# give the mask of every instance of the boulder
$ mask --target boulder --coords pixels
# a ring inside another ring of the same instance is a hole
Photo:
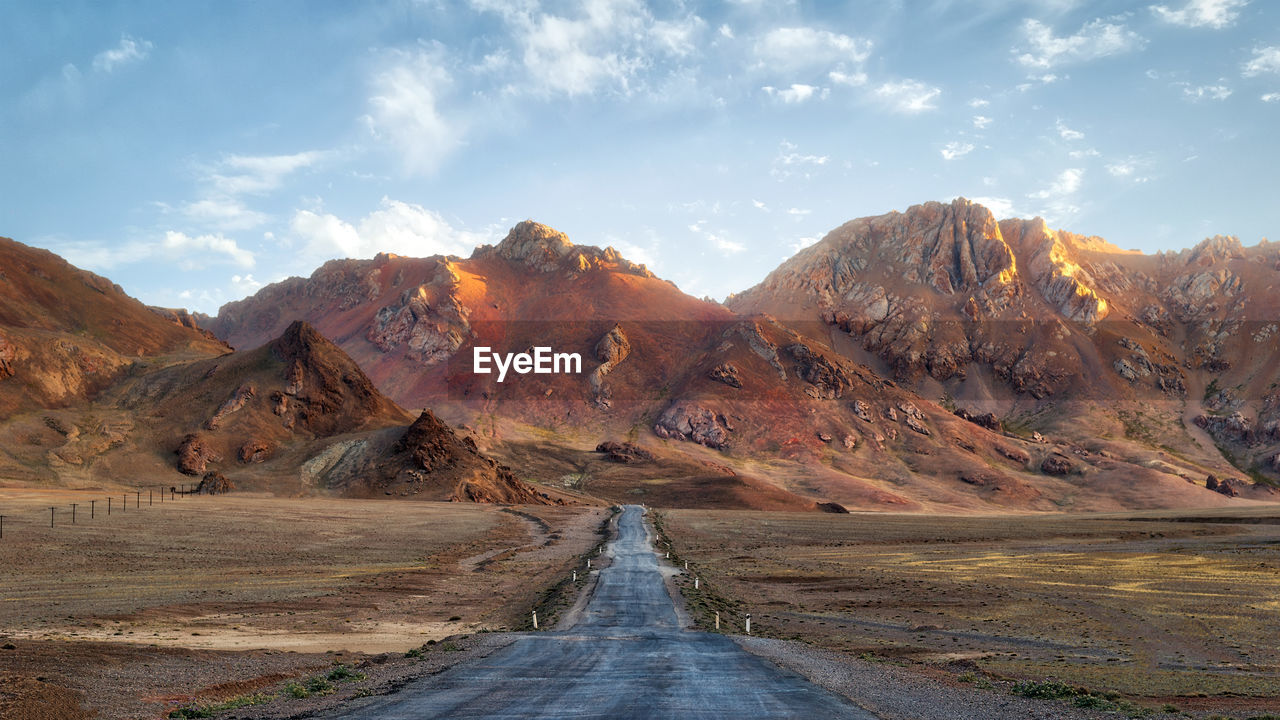
[[[209,462],[216,462],[222,459],[205,438],[195,432],[183,437],[174,453],[178,456],[177,465],[178,472],[196,477],[205,473]]]
[[[1056,453],[1048,455],[1041,463],[1040,466],[1041,471],[1047,474],[1054,475],[1064,475],[1069,474],[1075,470],[1074,464],[1066,457]]]
[[[627,442],[603,441],[596,446],[595,451],[604,454],[608,461],[627,464],[654,460],[653,454],[637,445]]]
[[[742,385],[736,366],[728,363],[722,363],[711,369],[708,374],[708,378],[714,381],[719,382],[734,388],[741,389]]]
[[[688,401],[681,400],[674,403],[659,417],[654,427],[654,432],[658,437],[688,440],[711,448],[720,449],[727,447],[729,430],[724,417],[710,410]]]

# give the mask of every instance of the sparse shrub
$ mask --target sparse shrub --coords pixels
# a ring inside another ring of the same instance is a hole
[[[320,695],[326,695],[334,693],[336,689],[333,684],[324,677],[320,676],[315,676],[308,680],[306,686],[306,690],[312,693]]]
[[[421,647],[417,648],[414,648],[406,652],[404,656],[407,658],[419,658],[423,656],[423,651]]]
[[[1042,699],[1055,699],[1070,698],[1082,693],[1078,689],[1064,683],[1056,681],[1045,681],[1041,682],[1029,681],[1023,681],[1015,685],[1011,692],[1024,697]]]
[[[328,673],[327,679],[332,682],[360,682],[367,678],[366,674],[362,672],[353,671],[345,665],[340,664]]]
[[[460,648],[452,642],[448,641],[441,643],[440,649],[446,652],[453,652],[460,651]]]
[[[285,689],[287,693],[294,698],[300,699],[308,697],[311,693],[307,688],[300,684],[296,683],[289,683]]]

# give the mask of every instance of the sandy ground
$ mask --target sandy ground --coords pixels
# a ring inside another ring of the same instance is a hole
[[[376,500],[296,499],[244,496],[196,496],[149,505],[145,494],[122,512],[115,497],[110,517],[105,512],[105,495],[87,491],[0,489],[0,512],[5,515],[0,555],[5,581],[0,597],[0,675],[6,679],[0,702],[14,704],[16,695],[41,691],[50,698],[70,693],[101,717],[158,717],[163,709],[221,683],[256,687],[339,662],[358,662],[368,654],[403,652],[452,635],[517,626],[544,586],[554,583],[581,553],[598,541],[597,529],[608,511],[597,508],[502,508],[479,505]],[[70,524],[71,502],[78,503],[76,524]],[[93,520],[86,511],[90,500],[97,500]],[[49,527],[49,506],[56,507],[53,529]]]
[[[1168,703],[1199,712],[1280,712],[1280,604],[1280,507],[1181,514],[985,517],[790,514],[710,511],[664,511],[661,523],[678,558],[690,560],[690,573],[681,581],[692,612],[705,627],[719,610],[725,630],[740,632],[747,612],[752,614],[755,634],[797,640],[871,661],[927,668],[953,668],[991,681],[1051,678],[1105,692],[1116,692],[1154,708]],[[691,588],[693,576],[701,578],[699,591]]]

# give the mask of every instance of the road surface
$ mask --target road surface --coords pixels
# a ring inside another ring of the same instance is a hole
[[[744,651],[725,635],[681,630],[672,600],[667,591],[638,506],[626,506],[619,520],[619,535],[611,545],[612,565],[600,571],[595,591],[578,622],[566,630],[528,634],[491,655],[416,682],[393,694],[351,704],[332,717],[359,720],[418,720],[426,718],[607,718],[620,720],[634,718],[803,718],[876,720],[872,714],[792,673]]]

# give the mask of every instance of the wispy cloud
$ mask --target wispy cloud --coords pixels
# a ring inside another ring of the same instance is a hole
[[[1189,0],[1177,10],[1165,5],[1153,5],[1149,7],[1157,17],[1169,23],[1188,27],[1205,27],[1215,29],[1221,29],[1234,24],[1241,10],[1248,5],[1248,0]]]
[[[788,104],[798,104],[814,98],[825,99],[829,96],[829,89],[805,84],[792,83],[789,87],[780,89],[770,86],[765,86],[761,89],[768,95]]]
[[[1027,19],[1022,26],[1024,45],[1014,50],[1016,60],[1027,68],[1048,69],[1062,65],[1087,61],[1140,49],[1145,45],[1145,41],[1140,35],[1124,26],[1101,19],[1096,19],[1085,24],[1075,34],[1060,36],[1055,34],[1052,28],[1034,19]]]
[[[981,115],[976,115],[972,117],[972,122],[975,128],[981,130],[989,126],[993,121],[993,119],[989,117]]]
[[[1269,46],[1255,49],[1253,58],[1245,63],[1242,70],[1244,75],[1248,77],[1271,73],[1280,73],[1280,46]]]
[[[872,47],[871,41],[833,32],[806,27],[785,27],[772,30],[759,39],[755,46],[757,61],[763,66],[776,69],[794,70],[821,65],[824,70],[836,66],[840,68],[859,65],[869,58]]]
[[[392,55],[392,62],[374,76],[371,83],[372,93],[368,101],[369,111],[363,119],[372,137],[386,143],[401,156],[403,169],[410,174],[427,174],[435,171],[447,156],[455,150],[465,133],[460,123],[446,118],[441,109],[441,97],[453,81],[445,66],[444,53],[441,47],[435,46],[413,52],[397,52]]]
[[[191,270],[202,266],[210,256],[223,256],[233,263],[245,268],[253,268],[256,262],[254,253],[239,247],[236,241],[219,233],[191,236],[181,232],[169,230],[165,234],[161,245],[171,254],[180,256],[180,266],[184,269]]]
[[[941,89],[915,80],[907,80],[883,83],[873,90],[873,97],[895,112],[907,114],[916,114],[937,109],[935,101],[942,93]]]
[[[955,141],[947,143],[940,151],[942,158],[949,161],[967,155],[975,149],[974,144]]]
[[[1072,141],[1082,140],[1086,137],[1083,132],[1070,128],[1060,119],[1056,121],[1055,127],[1059,135],[1063,140]]]
[[[1192,86],[1188,83],[1178,83],[1182,90],[1184,98],[1196,102],[1207,99],[1220,101],[1226,99],[1232,95],[1232,89],[1224,85],[1216,85]]]
[[[120,67],[145,60],[153,47],[151,42],[135,38],[128,35],[123,35],[118,45],[103,51],[96,55],[92,61],[92,67],[97,71],[109,73],[113,72]]]

